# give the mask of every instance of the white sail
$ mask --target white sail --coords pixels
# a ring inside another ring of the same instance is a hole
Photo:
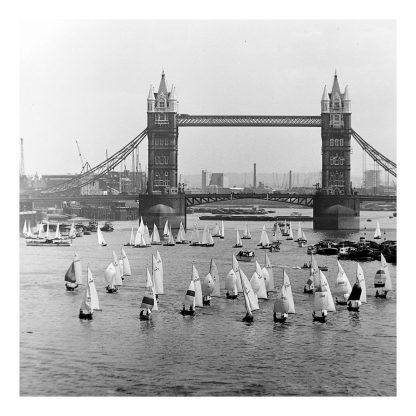
[[[187,290],[186,295],[185,293],[184,304],[187,306],[194,306],[195,302],[195,283],[193,279],[191,279],[191,281]]]
[[[118,261],[118,265],[120,273],[120,276],[123,277],[124,275],[124,267],[122,255],[120,255],[120,257]]]
[[[107,285],[113,286],[115,285],[116,271],[116,269],[112,261],[107,267],[105,271],[104,270],[104,275],[105,281],[109,284]]]
[[[83,313],[92,313],[93,311],[93,309],[91,303],[91,291],[89,283],[87,281],[87,284],[85,290],[83,299],[81,304],[80,309]]]
[[[27,223],[25,219],[24,224],[22,231],[22,234],[26,237],[28,233],[27,230]]]
[[[265,277],[264,276],[261,268],[259,264],[256,259],[255,266],[256,264],[256,272],[260,280],[259,282],[260,286],[260,288],[258,292],[257,293],[258,298],[261,299],[267,299],[267,293],[265,281]]]
[[[213,231],[213,235],[215,236],[219,236],[220,234],[220,230],[219,226],[218,221],[217,221]]]
[[[159,233],[156,224],[154,224],[153,230],[151,243],[153,244],[157,243],[156,244],[161,242]]]
[[[140,220],[138,230],[139,230],[142,235],[144,231],[144,223],[142,217],[140,217]]]
[[[337,260],[338,269],[338,273],[336,281],[336,293],[340,295],[340,296],[349,295],[351,292],[352,288],[350,283],[345,272],[342,267],[339,261]]]
[[[39,239],[44,238],[44,225],[41,223],[39,223],[39,227],[38,236]]]
[[[147,245],[144,235],[144,231],[142,231],[141,230],[140,235],[139,247],[147,247]]]
[[[249,304],[251,311],[256,310],[260,309],[259,308],[257,297],[255,294],[247,277],[244,273],[242,269],[240,269],[240,275],[241,287],[242,285],[244,295],[247,296]]]
[[[202,239],[201,243],[204,245],[206,245],[208,242],[208,227],[206,224],[203,231]]]
[[[88,286],[90,290],[91,300],[91,308],[94,310],[100,310],[99,301],[97,292],[92,274],[88,266],[87,268],[87,286]]]
[[[75,251],[73,260],[74,266],[74,270],[76,282],[78,284],[82,284],[82,267],[80,259],[77,253]]]
[[[263,278],[264,278],[265,288],[266,292],[267,292],[271,291],[269,289],[271,285],[270,284],[270,276],[267,268],[265,267],[264,266],[261,270]]]
[[[237,281],[236,283],[238,292],[242,292],[243,291],[241,283],[240,274],[240,267],[235,255],[233,255],[232,260],[232,266],[235,273],[237,277]]]
[[[251,317],[252,313],[252,310],[249,297],[248,296],[247,289],[245,288],[243,288],[243,293],[245,304],[246,311]]]
[[[199,307],[203,307],[203,301],[201,283],[198,272],[194,265],[193,264],[192,275],[192,280],[194,281],[195,285],[195,306]]]
[[[287,239],[293,239],[293,232],[291,222],[289,224],[289,235]]]
[[[238,294],[236,282],[237,281],[237,277],[233,269],[231,269],[229,273],[227,275],[225,279],[225,289],[228,291],[233,291],[233,294],[236,295]]]
[[[260,282],[261,276],[258,275],[257,272],[254,272],[250,280],[250,283],[253,290],[257,298],[258,300],[258,298],[257,294],[260,289]]]
[[[140,233],[140,228],[138,228],[136,233],[134,242],[134,246],[139,246],[142,239],[141,232]]]
[[[225,222],[221,221],[221,237],[224,238],[225,236],[225,232],[224,223]]]
[[[285,296],[288,301],[289,305],[289,309],[288,313],[295,313],[295,309],[293,297],[292,290],[289,277],[286,273],[284,269],[283,272],[283,285],[282,290],[284,290],[284,292]]]
[[[174,241],[173,235],[171,229],[171,227],[169,227],[168,242],[170,244],[175,244],[175,239]]]
[[[249,229],[248,224],[246,221],[245,226],[243,237],[247,238],[251,238],[251,235]]]
[[[286,314],[289,313],[289,303],[286,296],[286,292],[284,286],[283,286],[274,304],[273,311],[273,312],[282,314]]]
[[[50,239],[49,230],[49,221],[46,225],[46,236],[45,234],[46,239]]]
[[[266,286],[267,291],[275,291],[274,280],[272,265],[268,256],[266,252],[265,254],[265,268],[266,268],[268,273],[269,279]]]
[[[154,282],[148,268],[146,268],[146,277],[147,275],[146,289],[152,293],[154,301],[153,308],[154,312],[158,310],[158,306],[156,296],[154,284]]]
[[[127,256],[123,248],[122,247],[121,252],[123,268],[123,274],[126,276],[131,276],[131,270],[129,261]]]
[[[362,303],[366,303],[366,288],[364,274],[362,269],[358,262],[357,264],[357,268],[356,275],[357,281],[358,281],[360,285],[362,290],[361,293],[360,300]]]
[[[315,288],[319,286],[320,286],[320,275],[319,271],[320,271],[316,261],[312,253],[311,256],[311,266],[310,273],[312,277],[313,281],[313,284]]]
[[[210,230],[208,228],[208,243],[209,245],[213,245],[214,243],[214,241],[211,234]]]
[[[306,243],[307,239],[306,236],[303,230],[302,233],[302,238]]]
[[[320,312],[323,310],[328,310],[328,299],[329,295],[328,292],[321,292],[315,291],[314,294],[314,301],[313,310],[316,312]]]
[[[241,240],[238,228],[237,227],[236,234],[236,245],[240,245],[241,247],[242,243],[242,240]]]
[[[319,272],[321,281],[321,285],[327,289],[324,291],[328,292],[328,298],[327,300],[328,304],[327,311],[331,312],[335,312],[336,310],[335,305],[331,292],[328,282],[325,276],[320,269]]]
[[[68,235],[68,237],[73,239],[74,238],[76,237],[76,231],[74,222],[72,222],[71,225]]]
[[[270,241],[264,226],[262,232],[260,240],[260,244],[263,246],[265,246],[270,245]]]
[[[146,246],[150,246],[151,244],[150,236],[149,231],[147,225],[144,226],[143,238],[145,242]]]
[[[212,296],[220,297],[220,279],[218,269],[213,259],[211,259],[210,267],[210,271],[209,272],[214,282],[214,289],[212,293]]]
[[[152,255],[152,260],[153,270],[152,268],[154,287],[155,285],[155,293],[158,294],[164,294],[163,275],[163,268],[161,259],[159,260],[157,256]]]
[[[164,230],[163,234],[164,236],[168,236],[169,230],[168,220],[167,219],[164,226]]]
[[[298,240],[302,240],[303,239],[302,232],[301,224],[302,223],[298,222],[297,238]]]
[[[99,226],[97,228],[97,234],[98,244],[101,245],[105,245],[107,244],[105,240],[101,230]]]
[[[387,263],[382,253],[381,255],[381,268],[384,272],[385,280],[384,285],[384,289],[385,291],[389,291],[393,290],[392,285],[391,277],[389,271]]]
[[[374,239],[378,239],[381,238],[381,232],[380,228],[379,221],[376,222],[376,227],[374,237]]]
[[[202,279],[201,283],[202,295],[205,296],[211,296],[213,292],[215,284],[214,285],[214,281],[210,273],[209,273]]]

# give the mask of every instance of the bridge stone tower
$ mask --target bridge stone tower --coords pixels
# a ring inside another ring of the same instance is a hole
[[[314,229],[359,229],[359,201],[357,197],[352,195],[351,174],[351,104],[347,85],[343,93],[341,93],[336,72],[333,83],[332,90],[328,95],[325,85],[321,101],[321,127],[322,149],[322,185],[314,200]]]
[[[178,184],[178,142],[177,109],[178,103],[174,95],[174,85],[168,93],[164,72],[162,72],[159,88],[155,94],[151,85],[147,101],[148,155],[148,193],[170,193],[171,189],[176,189]]]
[[[185,195],[178,192],[178,136],[177,113],[178,102],[175,98],[174,86],[168,91],[163,70],[157,94],[151,85],[147,100],[148,160],[148,177],[147,194],[139,196],[139,213],[143,218],[144,222],[151,228],[155,223],[159,230],[163,229],[164,223],[168,220],[172,230],[178,229],[181,221],[186,229],[186,210]]]

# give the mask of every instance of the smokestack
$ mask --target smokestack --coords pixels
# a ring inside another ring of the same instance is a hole
[[[292,172],[290,169],[289,174],[289,190],[291,190],[292,186]]]
[[[255,190],[257,186],[256,179],[256,163],[254,163],[254,167],[253,180],[253,187]]]
[[[207,180],[206,175],[207,177],[206,173],[208,173],[204,170],[202,170],[202,192],[205,193],[206,191]]]

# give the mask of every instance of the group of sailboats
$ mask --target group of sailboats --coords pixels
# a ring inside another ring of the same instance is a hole
[[[221,225],[219,225],[218,221],[217,221],[213,231],[212,233],[212,237],[219,237],[220,239],[224,239],[225,237],[225,232],[224,223],[225,222],[221,221]]]
[[[39,223],[38,228],[38,234],[33,234],[31,230],[30,225],[26,226],[26,221],[23,228],[23,233],[26,239],[26,246],[71,246],[72,242],[70,238],[65,238],[61,235],[59,227],[60,226],[59,222],[56,227],[55,233],[53,237],[50,231],[49,222],[46,225],[46,232],[43,223]]]

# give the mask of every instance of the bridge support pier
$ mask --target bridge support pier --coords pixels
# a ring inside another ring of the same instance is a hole
[[[186,230],[186,203],[184,194],[152,194],[150,195],[139,195],[139,214],[143,219],[144,223],[148,225],[149,231],[152,232],[153,224],[157,226],[160,234],[162,234],[164,225],[167,219],[173,231],[179,229],[180,222],[182,222]]]
[[[358,196],[354,195],[333,195],[317,194],[314,196],[313,209],[313,230],[352,230],[357,231],[359,230],[360,208],[360,201]]]

